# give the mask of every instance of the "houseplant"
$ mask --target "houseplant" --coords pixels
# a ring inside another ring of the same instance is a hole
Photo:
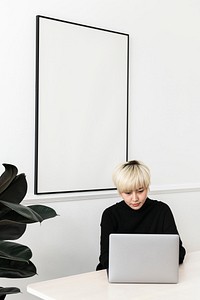
[[[24,173],[18,175],[18,170],[16,166],[9,164],[3,164],[5,170],[0,177],[0,277],[9,278],[24,278],[33,276],[37,273],[35,265],[31,262],[32,252],[30,248],[24,245],[11,241],[16,240],[21,237],[24,233],[28,224],[37,222],[41,222],[46,219],[55,217],[58,214],[51,208],[44,205],[35,205],[25,206],[20,204],[27,192],[27,184],[26,177]],[[8,287],[6,288],[0,287],[0,300],[5,299],[6,295],[9,294],[19,293],[20,289],[13,287]]]

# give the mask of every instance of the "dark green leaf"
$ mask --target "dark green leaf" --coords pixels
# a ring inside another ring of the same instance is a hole
[[[24,198],[27,192],[27,183],[25,174],[22,173],[15,177],[15,178],[7,187],[0,195],[0,199],[4,201],[6,201],[14,203],[20,203]]]
[[[6,207],[4,207],[6,206],[0,203],[0,220],[4,219],[5,215],[10,212],[10,208]]]
[[[32,256],[32,251],[27,246],[21,245],[22,244],[6,241],[0,241],[0,258],[8,259],[18,261],[25,261],[25,262],[29,261]]]
[[[4,172],[0,177],[0,193],[2,193],[10,184],[13,180],[17,174],[18,173],[18,169],[13,165],[9,164],[3,164],[4,168],[5,166],[5,170]]]
[[[43,220],[55,217],[56,215],[57,217],[57,214],[55,210],[47,206],[43,205],[29,205],[31,206],[27,206],[30,208],[42,217]]]
[[[41,222],[44,220],[56,217],[57,216],[56,212],[53,208],[43,205],[34,205],[26,206],[28,207],[19,204],[15,204],[9,203],[2,201],[0,201],[3,205],[7,205],[10,209],[13,208],[8,213],[3,216],[3,220],[2,221],[5,220],[9,225],[9,219],[11,223],[14,222],[23,224],[27,224],[37,222]],[[0,219],[0,225],[1,227],[1,217]],[[33,216],[37,216],[34,219]]]
[[[14,211],[9,211],[4,217],[5,219],[8,223],[11,222],[18,224],[29,224],[34,223],[39,221],[33,220],[29,218],[27,218],[21,215]]]
[[[0,287],[0,296],[6,295],[9,294],[13,294],[20,293],[20,289],[15,287],[8,287],[6,288]],[[2,299],[2,300],[5,298],[0,298],[0,300]]]
[[[24,206],[23,205],[9,202],[3,201],[0,200],[0,203],[4,205],[14,211],[18,214],[23,216],[29,220],[31,220],[35,222],[41,222],[43,221],[42,217],[31,209],[31,208]]]
[[[26,224],[17,223],[17,222],[10,220],[0,220],[0,240],[15,240],[21,237],[25,231],[26,229]]]
[[[11,278],[22,278],[31,277],[37,274],[35,265],[30,261],[28,263],[26,262],[14,261],[0,258],[0,277]]]
[[[40,222],[46,219],[52,218],[56,216],[57,216],[55,210],[47,206],[43,205],[31,205],[26,207],[29,209],[38,216],[40,216]],[[38,222],[38,219],[30,219],[30,216],[27,217],[21,214],[19,214],[19,211],[10,210],[7,214],[2,217],[7,221],[8,225],[9,223],[9,221],[14,223],[14,222],[23,224],[27,224],[31,223]],[[0,219],[0,228],[1,226],[1,217]],[[1,237],[1,232],[0,235]],[[1,200],[0,202],[1,204]]]

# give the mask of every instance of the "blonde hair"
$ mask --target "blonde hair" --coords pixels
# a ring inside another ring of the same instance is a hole
[[[148,189],[150,184],[150,171],[148,167],[140,161],[134,160],[118,165],[114,171],[112,178],[115,185],[119,193],[125,192],[129,192],[142,188]]]

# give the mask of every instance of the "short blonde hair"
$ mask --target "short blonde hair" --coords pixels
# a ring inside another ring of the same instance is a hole
[[[148,189],[150,184],[150,171],[148,167],[140,161],[134,160],[118,165],[114,171],[112,178],[115,185],[119,193],[125,192],[129,192],[142,188]]]

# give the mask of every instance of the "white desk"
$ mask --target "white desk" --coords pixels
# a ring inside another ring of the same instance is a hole
[[[120,300],[180,300],[200,300],[200,251],[187,254],[184,263],[180,266],[179,279],[179,284],[112,284],[108,282],[107,275],[105,270],[60,278],[57,279],[30,284],[27,288],[28,292],[44,300]]]

